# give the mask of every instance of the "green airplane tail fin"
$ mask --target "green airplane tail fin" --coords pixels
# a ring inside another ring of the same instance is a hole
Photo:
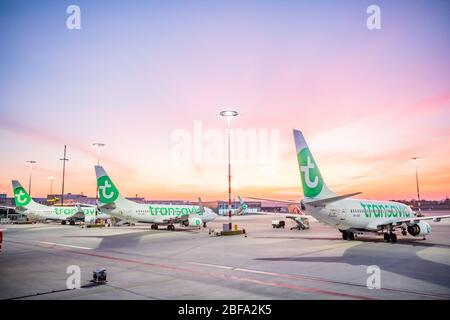
[[[310,151],[302,132],[294,129],[293,132],[296,149],[296,153],[300,172],[304,196],[305,198],[318,199],[332,197],[337,195],[328,188]]]
[[[95,170],[96,174],[98,191],[99,198],[102,204],[109,204],[115,202],[120,195],[118,190],[102,166],[95,166]]]
[[[20,183],[20,182],[16,180],[12,180],[12,184],[14,196],[14,199],[16,207],[20,207],[27,208],[37,206],[39,206],[31,197],[28,193]]]

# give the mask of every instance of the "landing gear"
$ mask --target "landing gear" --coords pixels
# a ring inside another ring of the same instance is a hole
[[[355,240],[355,234],[353,232],[345,230],[340,230],[340,231],[342,234],[342,239],[345,240]]]
[[[72,220],[68,223],[71,225],[75,225],[75,221],[73,220]]]
[[[405,228],[403,228],[401,232],[402,235],[405,236],[407,235],[407,232]]]
[[[206,228],[207,226],[206,222],[203,222],[203,227]]]
[[[66,225],[66,221],[64,220],[62,221],[61,222],[62,225]]]
[[[342,239],[345,240],[355,240],[355,234],[353,232],[345,230],[340,230],[338,231],[342,232]]]
[[[389,242],[396,243],[397,241],[397,236],[396,234],[391,232],[392,233],[384,233],[384,240],[385,242]]]
[[[152,224],[151,227],[152,230],[158,230],[158,225],[156,224]]]
[[[175,226],[173,225],[168,225],[167,228],[167,230],[172,231],[176,230],[175,229]]]
[[[395,233],[391,233],[390,236],[391,243],[396,243],[397,241],[397,235]]]

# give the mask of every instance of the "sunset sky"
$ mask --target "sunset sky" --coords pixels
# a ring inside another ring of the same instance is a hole
[[[33,173],[32,196],[45,197],[50,190],[49,177],[54,177],[53,191],[61,190],[63,147],[67,145],[69,161],[66,168],[66,192],[94,195],[96,154],[90,143],[103,141],[108,146],[101,152],[100,161],[125,197],[137,195],[152,199],[196,199],[199,195],[205,200],[225,199],[227,195],[227,169],[224,155],[219,161],[181,161],[174,156],[178,143],[173,139],[176,132],[190,133],[195,141],[195,125],[201,124],[200,149],[203,153],[209,144],[206,132],[216,132],[225,137],[226,122],[217,116],[222,109],[236,109],[240,114],[232,123],[233,128],[277,133],[272,170],[265,170],[259,161],[233,164],[233,195],[299,200],[302,196],[292,132],[293,128],[302,130],[327,184],[336,193],[363,192],[360,197],[379,199],[411,199],[416,197],[414,164],[409,158],[417,156],[422,199],[443,199],[450,194],[450,3],[445,1],[134,1],[0,1],[0,190],[12,194],[11,179],[19,179],[26,188],[29,174],[26,160],[37,160]],[[81,9],[81,30],[66,29],[66,7],[76,3]],[[367,7],[376,3],[381,9],[381,30],[370,30],[366,27]],[[225,153],[225,143],[216,145]]]

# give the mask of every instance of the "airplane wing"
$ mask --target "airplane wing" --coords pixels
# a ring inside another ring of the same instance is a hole
[[[440,216],[434,216],[416,217],[400,219],[395,220],[396,223],[418,223],[419,221],[426,220],[433,220],[433,222],[440,222],[442,218],[443,219],[447,219],[450,218],[450,215],[444,215]]]
[[[205,212],[205,209],[203,205],[202,201],[200,197],[198,197],[200,212],[203,213]]]
[[[77,203],[76,205],[77,207],[82,205],[86,207],[99,207],[96,205],[81,203]]]
[[[285,216],[285,214],[278,212],[269,212],[261,211],[258,211],[254,212],[250,212],[253,214],[269,215],[272,215]]]
[[[171,223],[175,224],[183,222],[188,220],[190,215],[191,214],[187,214],[177,217],[170,218],[157,221],[153,222],[156,224],[160,224],[163,225]]]
[[[70,219],[77,219],[84,220],[85,216],[84,212],[78,212],[73,215],[68,218]]]
[[[360,194],[362,192],[357,192],[349,194],[329,198],[323,199],[306,201],[304,199],[303,202],[305,204],[311,205],[315,207],[321,206],[325,206],[327,204]],[[291,201],[272,199],[265,198],[247,197],[249,199],[268,201],[278,202],[282,203],[298,205],[302,203],[301,201]],[[287,217],[286,214],[280,213],[256,212],[259,214],[272,214],[283,216],[295,220],[296,217],[294,216]],[[317,219],[309,215],[300,214],[297,216],[302,216],[307,218],[313,222],[317,222]]]
[[[440,222],[442,218],[443,219],[447,219],[450,218],[450,215],[443,215],[442,216],[438,216],[416,217],[404,218],[400,219],[390,218],[380,221],[373,221],[366,226],[366,228],[372,230],[377,230],[379,226],[380,227],[390,225],[394,225],[399,226],[405,223],[415,224],[421,222],[419,221],[427,220],[431,220],[434,222]]]

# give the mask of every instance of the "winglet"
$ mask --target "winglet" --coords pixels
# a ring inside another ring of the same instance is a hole
[[[198,197],[199,208],[201,213],[204,213],[205,211],[205,209],[202,203],[202,201],[200,197]]]

